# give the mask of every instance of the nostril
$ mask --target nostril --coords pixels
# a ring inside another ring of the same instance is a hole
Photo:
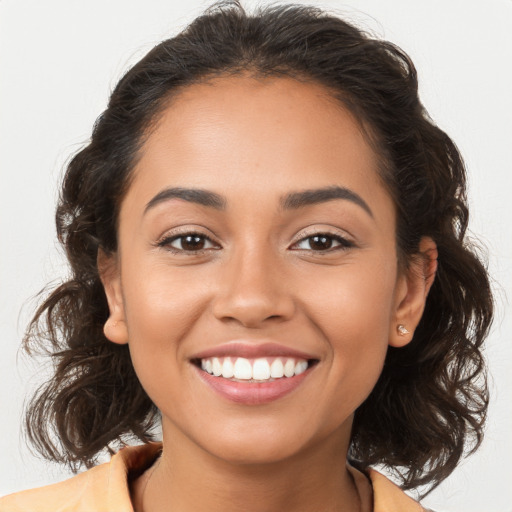
[[[260,271],[257,276],[253,276],[249,280],[244,273],[231,272],[222,288],[216,294],[212,301],[212,312],[217,319],[229,322],[234,321],[248,328],[257,328],[266,322],[276,323],[292,318],[295,311],[295,304],[287,286],[268,271],[265,275]],[[245,261],[246,266],[251,262]]]

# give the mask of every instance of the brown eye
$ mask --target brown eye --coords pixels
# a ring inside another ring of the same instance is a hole
[[[333,244],[333,238],[323,235],[317,235],[309,238],[309,244],[311,249],[316,250],[323,250],[330,249]]]
[[[342,237],[325,233],[320,233],[302,239],[293,247],[300,250],[305,250],[321,252],[325,252],[330,250],[343,249],[354,246],[351,242]]]
[[[197,235],[188,235],[179,238],[180,243],[181,247],[180,248],[184,250],[191,251],[204,249],[205,245],[205,238],[201,236]]]
[[[191,233],[167,238],[158,244],[162,247],[167,247],[177,252],[183,251],[184,252],[198,252],[203,250],[215,248],[215,244],[206,236],[198,233]]]

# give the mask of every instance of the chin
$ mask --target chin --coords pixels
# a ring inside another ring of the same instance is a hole
[[[288,459],[298,453],[302,451],[303,447],[296,445],[286,445],[273,442],[264,445],[250,441],[244,442],[228,443],[217,446],[209,452],[217,458],[223,460],[227,463],[235,465],[248,466],[252,466],[275,464]]]
[[[328,429],[315,429],[311,422],[307,425],[303,422],[292,425],[281,422],[264,423],[247,421],[240,427],[235,429],[233,425],[218,428],[215,432],[210,432],[211,435],[205,436],[205,430],[200,437],[196,439],[196,443],[204,450],[216,458],[235,465],[262,465],[277,464],[291,459],[295,457],[309,457],[318,447],[330,437],[334,444],[327,442],[332,448],[346,437],[338,428]]]

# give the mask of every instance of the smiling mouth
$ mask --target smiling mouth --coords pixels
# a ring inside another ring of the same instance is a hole
[[[236,382],[255,383],[273,382],[277,380],[289,378],[300,375],[318,362],[316,359],[305,359],[289,357],[254,358],[254,359],[239,357],[207,357],[209,358],[195,359],[192,361],[198,368],[212,376],[231,380]]]

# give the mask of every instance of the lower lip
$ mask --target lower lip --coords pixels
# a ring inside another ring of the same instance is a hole
[[[256,405],[268,403],[279,399],[295,390],[304,380],[309,374],[312,368],[309,368],[302,374],[291,377],[285,377],[267,382],[246,382],[234,381],[221,377],[216,377],[196,367],[201,379],[216,392],[225,398],[233,402],[250,405]]]

